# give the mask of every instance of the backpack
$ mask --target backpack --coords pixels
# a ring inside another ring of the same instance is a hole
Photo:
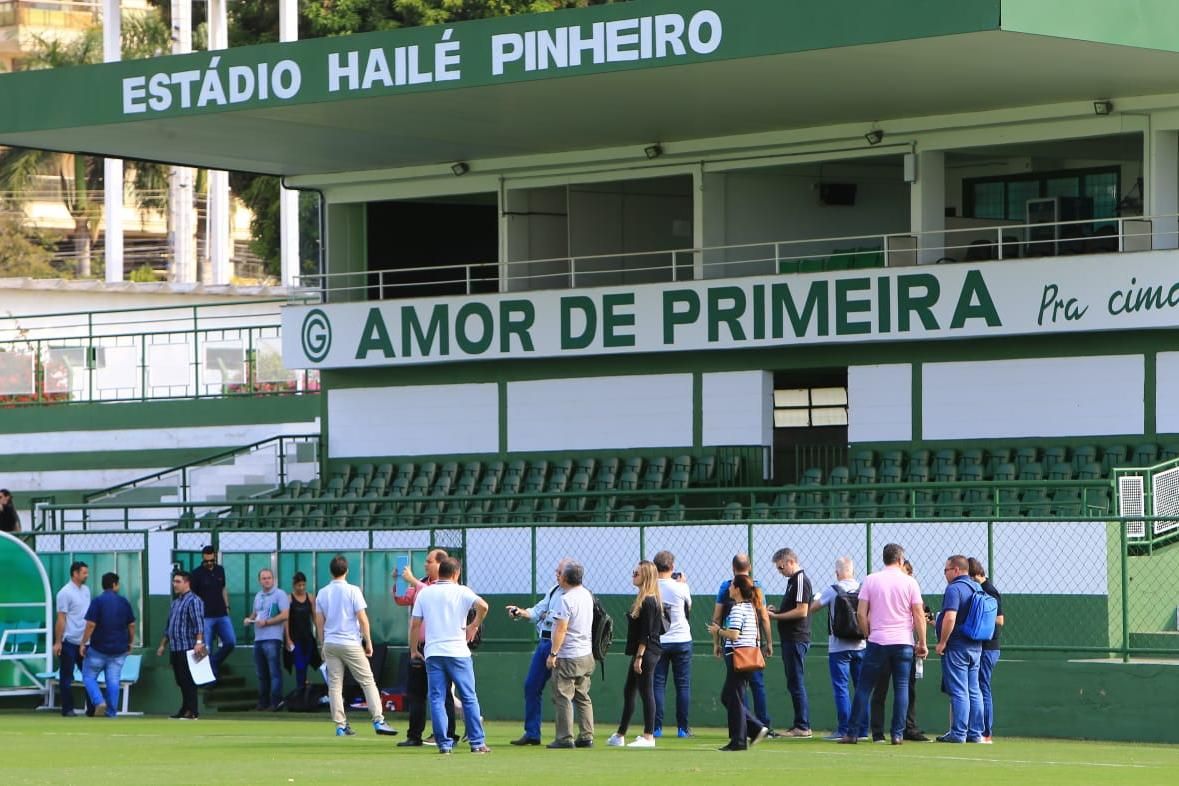
[[[858,590],[849,592],[845,590],[836,583],[831,586],[837,592],[830,605],[829,614],[829,625],[831,634],[837,638],[848,640],[861,640],[865,638],[860,628],[857,617],[858,605]]]
[[[483,626],[481,624],[476,630],[473,638],[467,643],[468,649],[472,651],[476,650],[481,646],[483,630]],[[468,612],[466,620],[468,626],[475,620],[476,611],[474,607],[471,607]]]
[[[668,633],[672,624],[670,612],[673,604],[663,603],[661,605],[661,617],[660,621],[661,625],[660,630],[660,637]]]
[[[315,712],[326,708],[327,704],[321,700],[327,698],[327,686],[308,683],[303,689],[297,688],[288,693],[284,701],[285,709],[289,712]]]
[[[978,583],[970,581],[974,588],[968,609],[962,617],[958,628],[966,639],[979,642],[989,641],[994,635],[998,609],[998,603],[996,599],[984,591]]]
[[[601,604],[597,596],[591,593],[593,601],[593,611],[591,629],[591,645],[593,658],[601,663],[602,676],[605,677],[605,660],[614,637],[614,621]]]

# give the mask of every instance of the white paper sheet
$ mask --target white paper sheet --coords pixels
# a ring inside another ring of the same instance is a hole
[[[198,685],[204,685],[215,681],[210,658],[206,655],[198,659],[195,654],[195,650],[189,650],[186,654],[190,673],[195,684]]]

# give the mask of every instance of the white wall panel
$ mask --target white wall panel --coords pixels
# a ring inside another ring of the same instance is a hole
[[[704,374],[702,378],[702,393],[703,445],[772,445],[773,432],[773,378],[770,372],[757,370]]]
[[[908,363],[870,366],[853,366],[848,369],[849,423],[848,438],[850,443],[894,441],[909,441],[913,439],[912,404],[912,367]]]
[[[1144,358],[1140,355],[1030,359],[925,364],[922,369],[923,437],[928,440],[1087,436],[1142,433],[1144,425]]]
[[[1157,354],[1156,363],[1156,425],[1158,433],[1179,433],[1179,352],[1166,352]]]
[[[564,451],[683,446],[692,443],[692,378],[688,374],[602,377],[516,382],[507,385],[508,451]]]
[[[498,389],[496,384],[471,384],[328,390],[328,427],[329,455],[338,458],[398,455],[406,456],[457,453],[493,453],[498,451],[499,417]]]

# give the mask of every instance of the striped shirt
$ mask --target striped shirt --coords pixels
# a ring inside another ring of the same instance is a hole
[[[194,648],[198,636],[203,636],[204,620],[204,603],[195,593],[189,591],[173,600],[165,628],[165,632],[171,651],[186,651]]]
[[[739,631],[740,635],[736,640],[725,639],[725,645],[727,649],[739,647],[759,647],[759,626],[757,614],[751,602],[742,602],[733,605],[725,624],[726,629]]]

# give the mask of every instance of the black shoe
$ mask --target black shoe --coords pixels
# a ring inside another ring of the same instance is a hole
[[[573,749],[575,746],[572,741],[553,741],[545,747],[549,749]]]
[[[423,742],[419,739],[406,739],[396,744],[397,747],[423,747]]]
[[[594,743],[592,738],[590,739],[582,739],[578,738],[574,743],[575,748],[592,748]]]
[[[746,750],[747,747],[737,746],[730,742],[730,743],[718,749],[719,751],[728,752],[742,751]]]
[[[259,703],[254,707],[254,711],[262,712],[270,711],[269,705],[263,703]]]
[[[886,740],[885,736],[882,734],[872,733],[872,743],[883,742]]]
[[[907,741],[920,742],[928,742],[929,738],[921,732],[914,732],[906,731],[903,735],[903,739]]]
[[[846,735],[841,737],[836,741],[840,744],[858,744],[858,738],[854,735]]]
[[[509,745],[518,746],[538,746],[542,743],[540,739],[532,738],[525,736],[520,737],[520,738],[510,741]]]
[[[946,734],[935,737],[935,741],[941,743],[949,743],[960,744],[964,742],[961,740],[957,740],[952,738],[948,732]]]
[[[85,717],[94,717],[96,713],[96,707],[92,705],[88,705],[85,711]]]

